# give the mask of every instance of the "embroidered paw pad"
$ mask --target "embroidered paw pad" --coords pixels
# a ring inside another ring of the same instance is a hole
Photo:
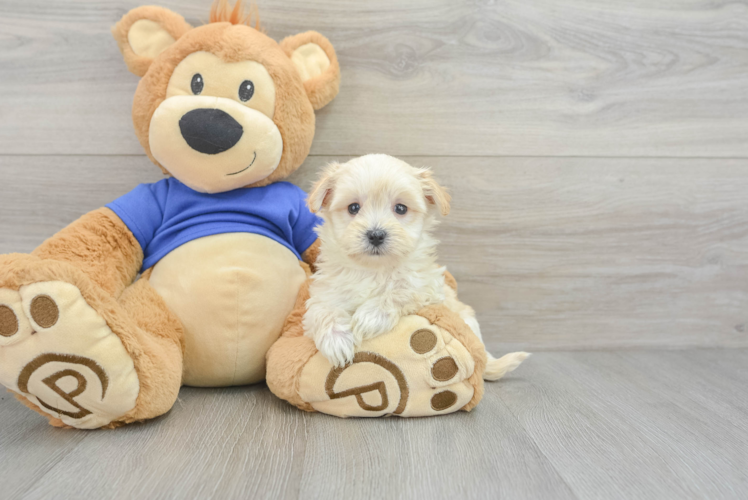
[[[139,391],[139,383],[132,359],[127,353],[120,339],[114,334],[105,321],[83,298],[79,289],[69,283],[57,281],[28,284],[19,290],[0,288],[0,383],[12,391],[23,396],[45,413],[73,427],[87,429],[104,426],[134,408]]]
[[[353,416],[374,417],[387,415],[408,416],[426,416],[450,413],[463,408],[473,398],[474,388],[467,380],[475,371],[475,362],[465,346],[444,329],[432,324],[422,316],[412,315],[403,318],[391,332],[363,342],[356,351],[353,362],[341,368],[335,368],[318,352],[303,368],[300,379],[299,396],[317,411],[343,417]]]

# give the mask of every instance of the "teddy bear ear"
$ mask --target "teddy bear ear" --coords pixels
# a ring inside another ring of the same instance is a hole
[[[154,58],[192,28],[181,16],[167,9],[154,6],[142,6],[129,11],[112,29],[112,34],[117,42],[128,69],[133,73],[141,77],[146,73]]]
[[[335,98],[339,90],[340,78],[340,69],[335,51],[329,40],[319,33],[310,31],[285,38],[280,44],[293,63],[302,80],[307,95],[314,109],[317,110],[323,107]]]

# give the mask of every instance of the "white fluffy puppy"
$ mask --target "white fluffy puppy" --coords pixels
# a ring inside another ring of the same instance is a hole
[[[403,316],[411,314],[430,304],[444,304],[460,315],[482,341],[479,325],[471,308],[458,300],[455,292],[445,284],[444,271],[436,262],[437,241],[432,234],[437,224],[437,212],[447,216],[450,208],[450,196],[435,180],[428,169],[413,167],[402,161],[387,155],[378,154],[360,157],[343,164],[333,163],[326,168],[308,198],[310,209],[324,218],[324,224],[317,229],[320,240],[320,251],[312,281],[303,324],[307,336],[313,338],[319,351],[335,366],[342,366],[353,361],[355,347],[363,340],[391,331]],[[518,351],[495,360],[491,355],[483,378],[494,381],[517,367],[529,354]]]

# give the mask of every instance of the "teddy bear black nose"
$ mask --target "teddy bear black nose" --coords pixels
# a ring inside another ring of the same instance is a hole
[[[233,147],[240,139],[243,133],[243,128],[234,118],[222,110],[209,108],[202,108],[192,110],[183,115],[179,122],[181,133],[188,145],[193,149],[201,153],[213,155],[221,153]]]
[[[369,230],[366,234],[369,241],[374,247],[378,247],[382,245],[386,238],[387,234],[385,231],[377,229],[378,230]]]

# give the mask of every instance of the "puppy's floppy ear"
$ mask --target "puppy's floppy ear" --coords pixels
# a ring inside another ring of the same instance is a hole
[[[307,201],[309,207],[312,212],[316,213],[328,205],[334,188],[335,180],[335,175],[341,166],[339,163],[330,163],[323,171],[318,181],[313,186]]]
[[[309,31],[286,38],[279,43],[293,63],[302,80],[307,96],[315,110],[320,109],[334,99],[339,91],[340,77],[340,69],[335,51],[329,40],[319,33],[313,31]]]
[[[442,215],[445,216],[449,214],[450,210],[450,203],[451,197],[447,191],[434,178],[430,169],[424,168],[418,170],[418,177],[425,195],[427,202],[437,207]]]
[[[154,58],[192,28],[181,16],[167,9],[154,6],[142,6],[129,11],[112,29],[112,34],[117,42],[126,64],[131,72],[140,77],[145,75]]]

